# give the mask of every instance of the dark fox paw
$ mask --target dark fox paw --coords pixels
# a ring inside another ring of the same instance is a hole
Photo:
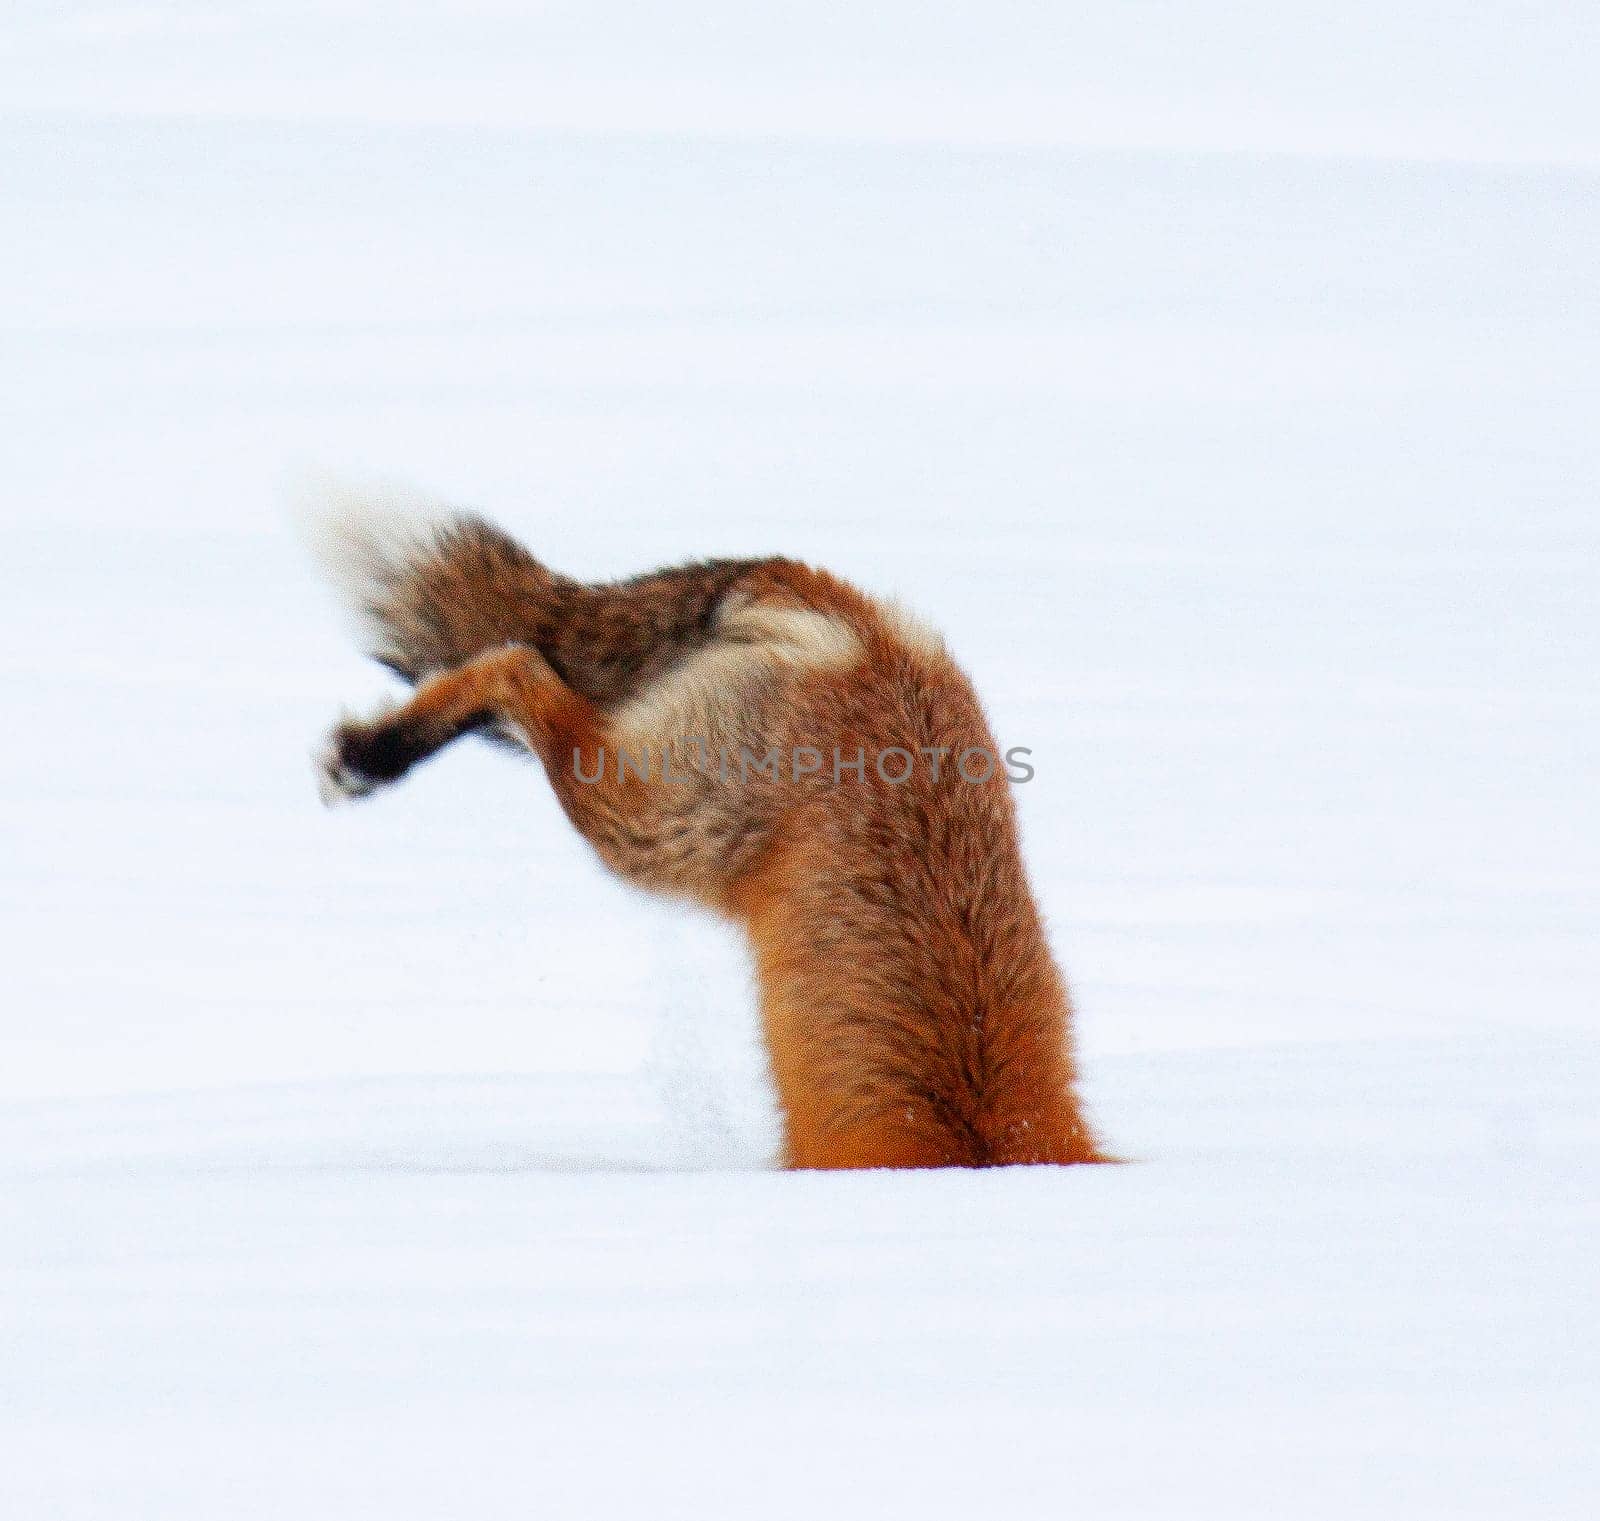
[[[391,732],[381,718],[368,722],[346,719],[336,726],[313,757],[319,796],[326,807],[366,796],[402,775],[406,767],[400,764]]]

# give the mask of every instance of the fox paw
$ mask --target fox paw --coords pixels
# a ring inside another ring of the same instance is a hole
[[[312,758],[320,801],[328,807],[366,796],[397,777],[398,772],[385,762],[389,760],[384,742],[385,728],[380,720],[364,722],[347,717],[335,727]]]
[[[314,754],[313,760],[319,798],[324,805],[329,807],[368,795],[378,784],[355,768],[345,756],[340,731],[335,731]]]

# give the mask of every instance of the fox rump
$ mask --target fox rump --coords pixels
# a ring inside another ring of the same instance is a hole
[[[742,926],[753,950],[766,1043],[783,1117],[785,1163],[798,1169],[975,1166],[1105,1161],[1077,1099],[1068,1000],[1024,872],[1007,776],[992,765],[976,781],[954,758],[998,750],[972,688],[937,634],[893,604],[872,598],[825,571],[785,558],[709,560],[602,585],[558,575],[482,517],[343,497],[319,512],[313,541],[365,628],[367,651],[415,688],[403,706],[335,727],[316,763],[325,801],[369,795],[463,735],[480,734],[536,755],[565,814],[608,867],[634,884],[708,905]],[[785,762],[759,779],[725,757],[775,753]],[[618,756],[658,755],[664,765],[617,765]],[[911,767],[873,763],[892,750],[913,758]],[[830,765],[788,765],[800,753],[829,758]]]

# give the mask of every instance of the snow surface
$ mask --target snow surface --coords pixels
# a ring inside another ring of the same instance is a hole
[[[1579,6],[1125,6],[733,7],[332,6],[18,6],[0,29],[0,459],[7,496],[0,635],[12,739],[0,752],[0,1514],[7,1517],[874,1516],[1592,1516],[1600,1506],[1600,960],[1595,768],[1600,735],[1600,121],[1596,25]],[[282,504],[300,471],[390,475],[490,511],[562,569],[600,577],[705,553],[809,556],[930,616],[977,680],[1003,743],[1031,746],[1038,776],[1018,791],[1029,865],[1078,1000],[1087,1090],[1123,1168],[836,1177],[768,1171],[776,1130],[739,949],[723,929],[605,879],[527,765],[462,746],[388,797],[333,815],[317,807],[308,752],[340,709],[382,696],[288,530]]]

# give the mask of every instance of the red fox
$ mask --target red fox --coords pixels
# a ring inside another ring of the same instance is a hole
[[[638,885],[708,904],[744,928],[754,952],[765,1039],[784,1120],[784,1161],[793,1168],[894,1168],[1106,1161],[1076,1099],[1068,993],[1050,953],[1022,865],[1009,786],[977,697],[938,635],[894,604],[872,598],[825,571],[785,558],[709,560],[609,584],[586,584],[553,572],[491,523],[469,513],[399,514],[352,499],[337,500],[315,523],[317,547],[367,628],[369,653],[415,687],[403,707],[337,725],[316,762],[325,801],[369,795],[464,734],[479,734],[536,754],[565,814],[609,868]]]

